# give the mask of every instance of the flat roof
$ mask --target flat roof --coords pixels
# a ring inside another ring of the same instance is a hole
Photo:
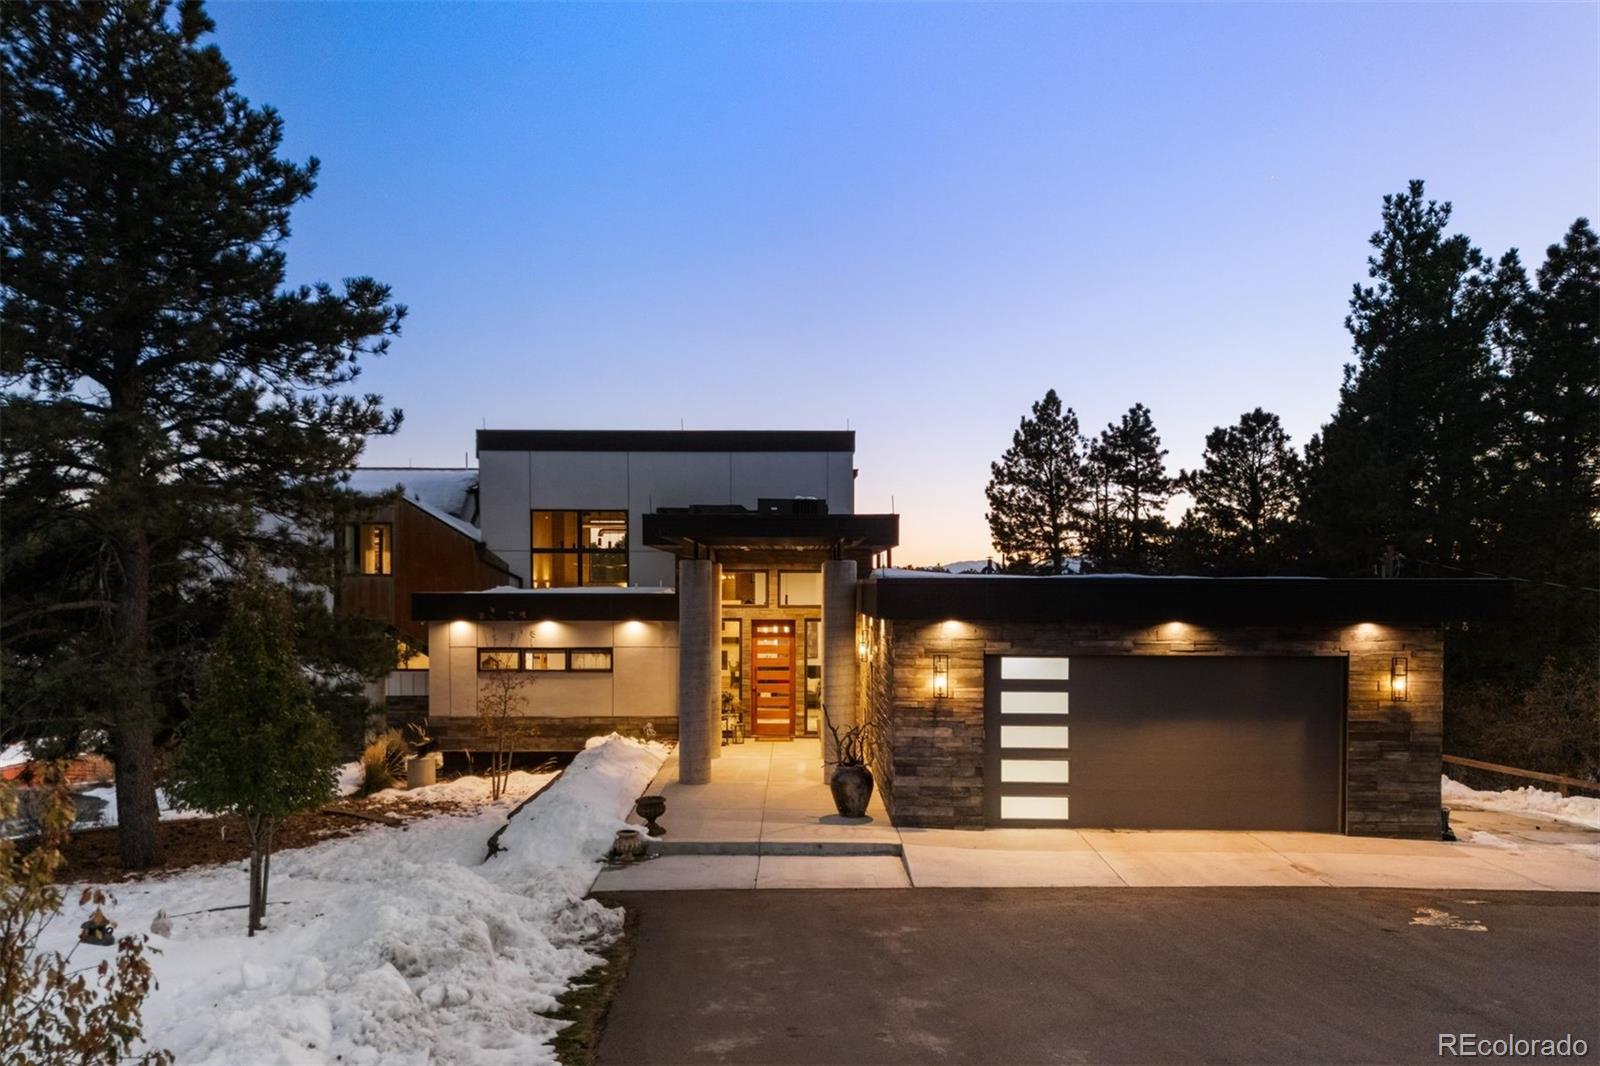
[[[1334,579],[1307,577],[1209,577],[1122,575],[1027,576],[926,574],[904,571],[877,571],[861,585],[861,611],[867,615],[890,619],[989,621],[1111,621],[1149,623],[1182,622],[1266,626],[1303,623],[1438,623],[1499,616],[1511,606],[1512,582],[1493,579]]]
[[[506,588],[466,592],[421,592],[412,594],[412,615],[419,621],[654,621],[675,621],[677,617],[677,594],[672,588],[634,587],[593,587],[561,589],[524,589]]]
[[[477,433],[477,451],[559,451],[752,452],[855,452],[855,431],[774,430],[742,431],[700,430],[691,431],[611,430],[548,430],[480,429]]]

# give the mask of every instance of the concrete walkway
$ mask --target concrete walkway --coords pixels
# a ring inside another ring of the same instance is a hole
[[[675,757],[666,762],[649,790],[667,797],[667,812],[660,820],[668,834],[651,842],[661,856],[627,869],[603,871],[593,885],[596,892],[690,889],[777,888],[1229,887],[1272,886],[1600,892],[1600,832],[1543,818],[1456,809],[1452,820],[1461,842],[1413,841],[1286,832],[1157,831],[993,829],[983,831],[893,828],[876,794],[866,820],[839,818],[821,776],[820,747],[815,739],[786,742],[751,742],[722,748],[709,785],[684,785],[677,780]]]

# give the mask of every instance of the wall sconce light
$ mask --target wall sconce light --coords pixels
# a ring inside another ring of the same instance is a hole
[[[935,698],[946,698],[949,694],[949,655],[939,654],[933,657],[933,694]]]
[[[1390,685],[1391,697],[1393,701],[1406,701],[1408,697],[1408,659],[1403,656],[1398,656],[1391,659]]]
[[[864,635],[858,639],[857,649],[858,655],[858,660],[863,663],[867,662],[868,658],[868,642]]]

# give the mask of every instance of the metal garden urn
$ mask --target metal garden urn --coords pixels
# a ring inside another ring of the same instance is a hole
[[[643,795],[638,798],[635,804],[635,812],[647,822],[647,834],[652,837],[666,835],[666,830],[658,824],[656,820],[663,815],[666,809],[666,805],[664,797],[660,795]]]
[[[636,861],[641,857],[644,850],[644,841],[638,830],[626,829],[617,832],[610,858],[616,863],[630,863]]]
[[[864,817],[871,798],[874,781],[871,771],[862,763],[838,764],[830,780],[830,787],[839,816],[854,818]]]

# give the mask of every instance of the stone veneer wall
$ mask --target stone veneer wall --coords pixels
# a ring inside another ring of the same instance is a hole
[[[991,654],[1062,655],[1341,655],[1348,657],[1345,827],[1349,834],[1436,838],[1439,830],[1443,687],[1443,635],[1440,627],[1357,625],[1312,630],[1264,627],[1212,629],[1175,623],[1146,627],[1111,624],[865,620],[871,649],[862,691],[866,711],[887,719],[888,751],[880,755],[878,772],[883,798],[895,825],[978,828],[984,825],[984,657]],[[1402,703],[1389,700],[1387,690],[1391,658],[1407,655],[1409,698]],[[930,690],[934,654],[950,656],[950,697],[935,701]]]

